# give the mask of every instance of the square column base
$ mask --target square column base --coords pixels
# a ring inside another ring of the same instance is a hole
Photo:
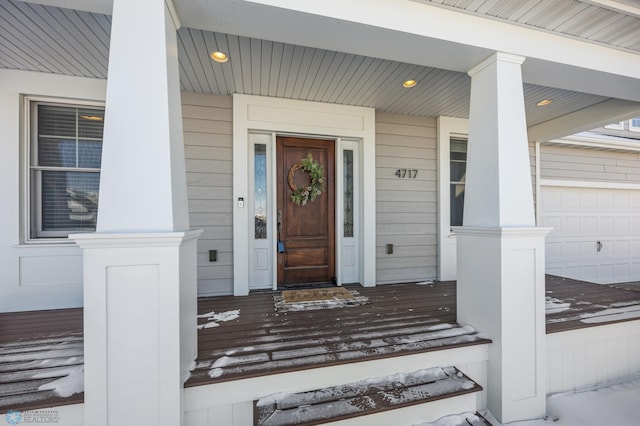
[[[503,423],[542,417],[546,414],[545,305],[545,237],[551,229],[543,228],[459,227],[454,230],[457,236],[457,314],[459,323],[471,325],[494,341],[489,349],[487,401],[489,410]]]
[[[147,425],[182,425],[183,412],[182,405],[183,384],[187,379],[197,354],[197,311],[196,240],[202,231],[128,234],[112,233],[79,234],[70,237],[84,250],[84,335],[85,357],[85,423],[93,425],[121,425],[124,418],[128,424]]]

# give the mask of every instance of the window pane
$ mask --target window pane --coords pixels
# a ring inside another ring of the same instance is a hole
[[[41,166],[64,167],[76,167],[76,140],[52,139],[40,137],[38,144],[38,165]]]
[[[450,155],[450,160],[462,161],[466,161],[466,153],[460,152],[451,152]]]
[[[467,141],[463,139],[451,139],[450,142],[450,149],[451,153],[465,153],[466,155],[467,149]]]
[[[94,230],[96,225],[98,200],[99,172],[73,172],[41,171],[42,197],[42,231],[73,231]]]
[[[77,109],[75,108],[47,105],[38,105],[38,134],[42,136],[57,136],[70,137],[75,139],[76,135],[76,119]]]
[[[343,178],[344,186],[344,237],[354,237],[354,227],[353,220],[354,222],[353,200],[354,196],[353,189],[353,150],[345,150],[343,157],[343,166],[344,174]]]
[[[450,184],[450,201],[451,205],[450,218],[450,226],[462,226],[463,222],[464,196],[465,187],[464,184]]]
[[[466,163],[467,141],[463,139],[450,139],[450,226],[462,226],[463,219],[464,197],[464,192],[465,188],[464,183],[466,179]]]
[[[464,182],[466,177],[466,162],[454,161],[450,161],[450,176],[451,182]]]
[[[78,136],[81,138],[91,138],[102,139],[104,118],[104,111],[100,110],[85,108],[80,108],[78,111]]]
[[[78,143],[78,167],[85,168],[100,168],[101,166],[102,141],[86,141],[80,140]]]
[[[254,182],[255,192],[254,196],[255,234],[255,239],[267,239],[267,175],[266,152],[266,144],[256,144],[254,147]]]

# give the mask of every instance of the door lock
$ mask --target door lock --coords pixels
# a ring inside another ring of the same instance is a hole
[[[602,241],[597,241],[597,252],[601,252],[601,250],[603,246],[601,242]]]

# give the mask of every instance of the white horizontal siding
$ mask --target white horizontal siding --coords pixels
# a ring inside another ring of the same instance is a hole
[[[233,294],[233,247],[232,162],[232,97],[182,93],[182,104],[187,182],[190,222],[191,228],[204,230],[198,242],[198,295]],[[209,250],[217,250],[217,262],[209,262]]]
[[[437,273],[437,222],[436,119],[377,112],[376,117],[376,216],[377,244],[376,248],[377,284],[418,281],[435,278]],[[414,169],[418,171],[415,179],[398,178],[395,174],[398,169]],[[394,244],[394,254],[386,254],[386,244]]]
[[[541,179],[608,182],[627,183],[640,183],[640,153],[634,152],[615,152],[584,148],[550,146],[542,145],[540,156],[540,171]]]

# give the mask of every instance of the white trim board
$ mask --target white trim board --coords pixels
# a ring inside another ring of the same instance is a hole
[[[450,139],[453,137],[468,138],[469,119],[439,116],[437,120],[437,146],[438,158],[437,162],[439,184],[438,199],[438,221],[439,225],[438,236],[438,280],[443,281],[456,279],[457,269],[456,239],[450,225],[450,154]]]
[[[640,152],[640,141],[606,139],[603,135],[603,138],[575,135],[560,139],[554,139],[549,141],[539,142],[543,145],[561,145],[582,147],[587,148],[620,151]]]
[[[591,181],[558,180],[550,179],[540,179],[540,186],[559,187],[595,188],[604,189],[617,189],[636,190],[640,190],[640,184],[636,183],[613,182]]]
[[[252,227],[247,203],[239,207],[238,199],[249,200],[249,171],[251,164],[249,154],[249,133],[258,131],[276,134],[294,134],[316,137],[320,136],[338,140],[345,139],[361,141],[360,157],[362,190],[361,203],[361,222],[360,261],[362,265],[360,283],[366,286],[374,286],[376,282],[376,270],[375,243],[376,233],[375,198],[375,109],[266,97],[234,94],[233,99],[233,200],[234,296],[247,295],[249,291],[249,231]],[[340,269],[335,272],[340,278]]]

